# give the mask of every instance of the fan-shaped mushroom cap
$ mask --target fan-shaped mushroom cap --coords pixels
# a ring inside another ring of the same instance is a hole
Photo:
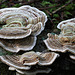
[[[60,40],[63,42],[68,41],[68,42],[73,41],[74,43],[74,40],[73,40],[75,37],[75,18],[67,20],[66,20],[59,23],[57,27],[57,28],[61,29],[61,33],[59,35]]]
[[[21,50],[25,51],[29,50],[33,50],[31,49],[35,46],[36,42],[36,39],[38,38],[31,36],[21,39],[10,39],[12,40],[6,39],[0,39],[0,46],[4,48],[6,50],[12,52],[19,52]]]
[[[37,8],[26,5],[18,8],[8,8],[0,9],[0,24],[5,24],[7,25],[3,25],[1,31],[0,29],[1,38],[8,39],[17,39],[21,38],[22,35],[22,38],[26,36],[24,35],[28,36],[27,35],[30,35],[29,31],[26,31],[26,32],[22,30],[20,31],[16,29],[19,27],[22,27],[26,29],[32,29],[32,34],[35,35],[36,33],[36,35],[40,34],[43,29],[44,29],[46,21],[47,21],[47,17],[45,13],[37,9]],[[11,37],[10,38],[8,37],[10,34]],[[26,35],[27,32],[29,34]],[[10,28],[10,32],[9,30]],[[21,31],[21,35],[20,34]],[[17,36],[16,34],[17,32]],[[18,37],[19,36],[21,37]]]
[[[70,25],[73,26],[74,25],[75,27],[75,18],[71,18],[73,19],[70,19],[60,22],[57,26],[58,29],[62,29],[65,25],[66,27],[67,22],[69,26]],[[70,24],[69,25],[69,23],[70,23]]]
[[[0,56],[1,61],[4,63],[5,63],[11,67],[8,69],[13,70],[20,69],[20,65],[21,67],[21,69],[25,69],[25,68],[28,69],[29,69],[28,66],[36,65],[36,64],[45,66],[43,65],[50,65],[54,62],[58,55],[57,53],[52,52],[44,53],[36,52],[30,51],[32,52],[27,52],[21,55],[10,55]],[[24,68],[24,64],[26,67]]]
[[[0,9],[0,18],[1,16],[0,22],[4,23],[3,22],[4,19],[6,22],[7,17],[8,19],[11,18],[12,18],[12,16],[16,14],[17,17],[17,15],[21,15],[19,17],[21,16],[25,18],[28,18],[29,24],[30,22],[34,24],[35,24],[39,22],[42,22],[43,24],[47,21],[47,17],[45,13],[41,11],[34,7],[28,6],[30,5],[24,5],[26,6],[22,6],[18,8],[8,8]],[[14,16],[14,17],[15,17],[15,16]]]
[[[28,52],[21,55],[20,58],[19,62],[22,63],[24,64],[22,65],[34,65],[38,63],[39,62],[37,54],[35,52],[31,51],[32,52]]]
[[[9,39],[17,39],[24,38],[30,35],[31,33],[31,29],[26,30],[26,28],[25,30],[23,26],[23,28],[15,28],[9,27],[11,28],[6,27],[8,28],[2,28],[0,31],[0,38]]]
[[[75,44],[71,43],[67,44],[68,43],[64,44],[60,41],[58,36],[57,35],[53,35],[49,33],[48,32],[48,37],[45,41],[44,39],[44,42],[49,50],[53,51],[64,52],[68,51],[74,54],[75,54]]]
[[[40,53],[39,57],[39,61],[38,64],[41,65],[51,65],[59,55],[56,53],[52,52],[49,52],[45,53]],[[38,54],[38,53],[37,52],[37,54]]]
[[[64,52],[68,49],[63,45],[62,44],[59,40],[57,35],[53,35],[49,33],[48,32],[48,37],[45,41],[44,39],[44,42],[49,50],[54,51]]]
[[[8,65],[17,69],[28,70],[31,68],[28,66],[23,65],[22,63],[18,62],[19,61],[19,57],[14,55],[13,56],[7,55],[3,56],[0,56],[0,60],[4,63]]]
[[[57,27],[60,29],[61,29],[61,33],[58,35],[54,34],[56,35],[48,34],[48,38],[45,40],[44,41],[44,42],[49,50],[63,52],[68,51],[74,54],[75,54],[75,18],[72,18],[74,19],[70,19],[65,21],[60,22]]]
[[[44,53],[36,52],[37,53],[33,52],[29,52],[27,53],[23,53],[25,54],[21,55],[21,57],[19,61],[20,62],[25,64],[23,65],[36,65],[38,62],[38,65],[50,65],[54,62],[58,55],[59,54],[57,54],[53,52]]]
[[[40,34],[43,29],[42,23],[40,22],[38,23],[35,25],[34,24],[31,28],[32,32],[31,36],[32,35],[36,36]]]

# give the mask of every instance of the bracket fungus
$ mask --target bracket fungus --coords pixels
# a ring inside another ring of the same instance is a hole
[[[0,46],[4,48],[6,50],[12,52],[20,52],[18,51],[22,50],[24,51],[33,49],[34,45],[35,47],[36,41],[36,36],[40,34],[43,29],[44,31],[45,24],[47,20],[47,17],[45,13],[41,11],[34,7],[28,6],[30,5],[24,5],[26,6],[22,6],[18,8],[8,8],[0,9],[0,28],[1,26],[0,33]]]
[[[72,53],[73,55],[74,53],[74,56],[69,56],[74,59],[75,57],[74,58],[75,55],[75,18],[73,18],[65,21],[60,22],[57,27],[57,28],[61,29],[61,33],[58,35],[54,34],[56,35],[53,35],[49,33],[48,32],[48,37],[45,41],[44,39],[44,42],[49,50],[53,51],[64,52],[68,51]]]
[[[28,5],[22,6],[18,8],[4,8],[4,9],[0,9],[0,24],[2,24],[3,26],[2,26],[2,29],[0,30],[0,36],[2,36],[5,33],[5,31],[7,31],[5,36],[6,36],[6,39],[12,39],[12,38],[8,38],[9,34],[8,34],[8,31],[10,34],[11,37],[13,37],[13,39],[19,39],[20,37],[17,37],[17,35],[14,35],[14,32],[13,33],[11,33],[13,29],[10,29],[10,28],[17,28],[18,29],[19,26],[19,29],[21,28],[22,29],[22,26],[23,28],[28,30],[28,29],[31,29],[31,31],[33,33],[33,35],[37,32],[36,36],[40,32],[44,29],[45,26],[45,24],[47,20],[47,17],[45,13],[39,10],[37,8],[34,7],[32,7]],[[15,34],[19,31],[15,31]],[[24,36],[24,32],[21,31],[21,33],[23,33]],[[4,33],[1,33],[2,31],[4,31]],[[35,27],[33,28],[33,26]],[[20,33],[18,33],[20,35]],[[14,38],[13,36],[15,36]],[[17,38],[15,38],[16,36]],[[6,29],[3,28],[6,28]],[[4,38],[4,37],[1,37]],[[4,24],[6,24],[4,25]],[[12,35],[13,34],[13,36]],[[8,29],[7,29],[8,28]],[[40,28],[40,29],[39,28]],[[7,30],[6,30],[7,29]],[[15,29],[14,29],[15,30]],[[39,29],[39,30],[38,29]],[[24,30],[25,31],[25,30]],[[10,32],[9,31],[10,31]]]
[[[58,56],[58,54],[53,52],[47,52],[45,53],[39,52],[29,51],[31,52],[27,52],[21,55],[6,55],[0,56],[0,60],[4,63],[10,66],[9,69],[10,70],[17,70],[15,69],[24,70],[29,70],[30,68],[30,66],[38,64],[39,65],[43,66],[47,65],[51,65],[55,60]]]
[[[21,39],[15,39],[17,40],[13,39],[12,40],[6,39],[0,39],[0,46],[4,48],[6,50],[12,52],[16,52],[16,53],[20,51],[20,50],[25,51],[32,50],[36,43],[37,38],[33,36],[31,36]]]

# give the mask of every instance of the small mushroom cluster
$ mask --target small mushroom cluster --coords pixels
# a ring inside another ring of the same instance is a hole
[[[72,53],[74,55],[70,55],[70,59],[71,58],[75,60],[75,18],[71,18],[73,19],[66,20],[59,23],[57,27],[59,29],[61,29],[61,33],[58,35],[54,34],[56,35],[52,35],[51,33],[48,33],[48,37],[45,41],[44,39],[44,42],[49,50],[54,51],[60,52],[64,52],[68,51]]]
[[[24,5],[26,6],[22,6],[18,8],[8,8],[0,9],[0,28],[1,26],[0,33],[0,47],[1,47],[5,50],[15,53],[19,52],[20,50],[27,51],[32,50],[36,43],[37,36],[36,38],[36,36],[40,34],[43,29],[44,31],[45,24],[47,20],[47,17],[45,13],[41,11],[34,7],[28,6],[30,5]],[[4,55],[0,56],[0,60],[4,63],[10,66],[9,69],[10,70],[16,70],[18,73],[18,71],[21,72],[27,70],[29,70],[30,69],[32,65],[36,65],[36,64],[44,66],[45,65],[49,65],[53,63],[54,61],[58,56],[58,54],[53,52],[39,52],[29,51],[31,52],[26,52],[20,55],[16,54],[12,55]]]
[[[47,17],[45,13],[41,11],[34,7],[28,6],[30,5],[24,5],[26,6],[22,6],[18,8],[8,8],[0,9],[0,28],[1,26],[0,33],[0,46],[4,48],[6,50],[12,52],[19,52],[21,50],[25,51],[30,50],[32,50],[36,43],[36,38],[37,40],[36,36],[40,34],[43,29],[44,29],[46,21],[47,21]]]
[[[44,53],[31,51],[29,52],[27,52],[21,55],[10,55],[0,56],[0,60],[10,66],[9,69],[10,70],[17,70],[15,71],[20,70],[20,71],[23,70],[29,70],[30,69],[32,65],[36,65],[37,64],[43,66],[52,64],[57,57],[59,55],[53,52],[48,52]]]

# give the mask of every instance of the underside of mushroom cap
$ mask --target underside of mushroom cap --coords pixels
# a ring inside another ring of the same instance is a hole
[[[21,39],[10,39],[12,40],[6,39],[0,39],[0,46],[4,48],[6,50],[12,52],[19,52],[21,50],[25,51],[32,50],[36,43],[37,38],[33,36],[31,36]]]

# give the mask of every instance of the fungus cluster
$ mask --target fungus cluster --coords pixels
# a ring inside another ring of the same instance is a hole
[[[54,51],[60,52],[64,52],[68,51],[72,53],[72,54],[74,54],[69,57],[75,60],[75,18],[67,20],[66,20],[59,23],[57,27],[59,29],[61,29],[61,31],[59,35],[55,35],[57,34],[53,35],[50,33],[48,33],[48,37],[45,41],[44,39],[44,42],[49,50]]]
[[[18,70],[16,69],[23,70],[29,70],[30,69],[32,65],[36,65],[37,64],[43,66],[52,64],[57,57],[59,55],[53,52],[49,52],[45,53],[38,52],[30,51],[31,52],[27,52],[21,55],[10,55],[0,56],[1,61],[5,63],[10,66],[9,69],[10,70]]]
[[[0,31],[0,47],[1,47],[5,50],[15,53],[19,52],[21,50],[25,51],[25,53],[18,55],[19,54],[9,55],[4,55],[0,56],[0,60],[4,63],[10,66],[9,69],[10,70],[17,70],[15,71],[24,73],[22,71],[28,70],[30,69],[32,65],[36,65],[36,64],[44,66],[45,65],[49,65],[53,63],[54,61],[58,56],[58,54],[53,52],[48,52],[42,53],[44,52],[37,52],[39,51],[35,52],[34,51],[26,52],[27,51],[32,50],[36,43],[37,36],[36,38],[36,36],[40,34],[42,31],[43,29],[44,31],[45,24],[47,20],[47,17],[45,13],[37,9],[37,8],[26,5],[24,6],[22,6],[18,8],[8,8],[0,9],[0,28],[1,26]]]
[[[46,20],[47,22],[47,17],[45,13],[41,11],[34,7],[28,6],[30,5],[24,5],[26,6],[22,6],[18,8],[8,8],[0,9],[0,51],[3,47],[3,49],[11,52],[16,53],[16,54],[10,55],[4,55],[0,56],[0,60],[4,63],[10,66],[9,69],[10,70],[16,70],[17,72],[22,74],[27,73],[24,71],[31,69],[32,66],[37,64],[38,65],[44,66],[47,65],[51,65],[59,55],[59,54],[52,52],[47,51],[45,52],[41,52],[35,51],[37,52],[31,51],[28,50],[32,50],[36,43],[37,38],[37,34],[38,36],[42,31],[43,29],[44,31]],[[49,50],[54,51],[60,52],[64,52],[68,51],[72,53],[72,55],[70,55],[70,59],[71,58],[75,60],[75,18],[72,19],[71,19],[64,21],[60,22],[57,27],[59,29],[61,29],[61,33],[58,35],[53,35],[50,33],[48,33],[48,37],[44,42]],[[22,51],[26,51],[22,54],[18,54],[17,53],[22,50]],[[25,52],[28,51],[30,52]],[[37,71],[36,72],[37,74]]]
[[[30,50],[32,50],[36,43],[36,38],[37,40],[36,36],[40,34],[43,29],[44,29],[46,21],[47,21],[47,17],[44,12],[41,11],[34,7],[33,7],[26,5],[27,6],[22,6],[18,8],[8,8],[0,9],[0,26],[1,24],[0,28],[1,26],[0,33],[0,46],[4,48],[6,50],[12,52],[19,52],[21,50],[25,51]]]

